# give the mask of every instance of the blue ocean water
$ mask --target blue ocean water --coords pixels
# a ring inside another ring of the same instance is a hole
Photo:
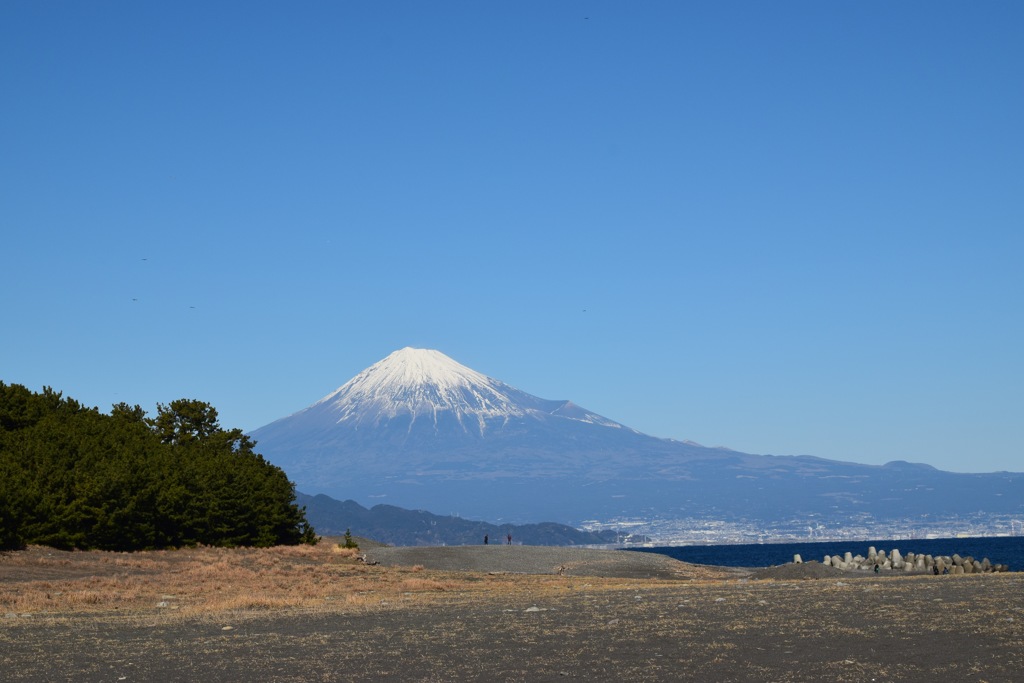
[[[896,547],[904,556],[910,551],[918,554],[971,556],[978,560],[987,558],[994,564],[1008,564],[1011,571],[1024,571],[1024,536],[1009,537],[989,537],[934,539],[854,541],[784,543],[690,546],[669,546],[645,548],[630,548],[631,551],[653,552],[666,555],[690,563],[739,567],[769,567],[792,562],[794,554],[800,554],[803,561],[822,561],[825,555],[849,553],[866,556],[870,546],[888,552]]]

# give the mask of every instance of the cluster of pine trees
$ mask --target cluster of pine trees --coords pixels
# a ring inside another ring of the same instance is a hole
[[[134,550],[203,545],[224,546],[265,546],[316,542],[316,534],[295,502],[295,489],[283,471],[254,452],[254,442],[237,429],[225,430],[219,424],[216,410],[207,403],[184,398],[158,407],[157,415],[150,419],[139,406],[115,405],[108,416],[48,388],[39,393],[0,381],[0,549],[20,548],[32,543],[67,549]]]

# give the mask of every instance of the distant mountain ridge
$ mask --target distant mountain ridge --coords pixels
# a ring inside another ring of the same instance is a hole
[[[306,508],[306,517],[319,534],[342,535],[349,530],[355,535],[392,545],[413,546],[440,545],[469,545],[482,543],[486,535],[495,544],[505,543],[509,534],[514,542],[529,545],[599,545],[612,544],[622,540],[614,531],[588,532],[557,523],[545,523],[518,525],[510,524],[499,525],[481,521],[438,515],[422,510],[408,510],[391,505],[379,504],[368,509],[351,500],[339,501],[322,494],[312,496],[298,492],[296,498],[297,503]]]
[[[284,469],[300,490],[363,502],[386,502],[398,506],[502,522],[551,521],[567,523],[628,517],[649,519],[685,517],[744,520],[813,519],[830,524],[870,518],[975,514],[980,511],[1024,516],[1024,475],[1018,473],[954,474],[925,465],[899,462],[872,466],[805,456],[753,455],[649,436],[567,401],[541,399],[461,365],[438,351],[407,348],[394,352],[305,409],[251,432],[260,453]]]

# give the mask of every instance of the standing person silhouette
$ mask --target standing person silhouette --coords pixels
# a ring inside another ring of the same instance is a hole
[[[484,539],[484,543],[485,545],[488,544],[489,539],[488,535],[485,534]]]
[[[507,545],[512,545],[512,535],[510,531],[507,536]]]

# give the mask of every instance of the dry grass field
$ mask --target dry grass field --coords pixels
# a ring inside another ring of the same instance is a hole
[[[0,554],[0,681],[336,681],[366,679],[400,681],[480,681],[587,680],[841,681],[1024,680],[1024,575],[1019,573],[957,577],[889,577],[752,580],[738,571],[673,562],[670,573],[642,579],[630,552],[618,556],[574,554],[544,574],[430,569],[449,554],[422,548],[421,563],[396,566],[364,564],[353,552],[326,541],[318,546],[228,550],[207,548],[137,553],[64,552],[43,548]],[[558,550],[519,548],[518,561],[546,568]]]
[[[225,615],[243,619],[257,617],[269,611],[342,612],[387,609],[483,596],[543,595],[566,590],[572,583],[558,574],[555,560],[548,575],[496,572],[472,574],[461,571],[425,570],[422,565],[384,567],[360,562],[358,550],[342,548],[328,540],[316,546],[283,546],[266,549],[238,548],[204,548],[128,553],[62,551],[40,547],[0,554],[0,614],[9,619],[28,614],[35,620],[58,620],[77,615],[129,617],[143,621],[194,618],[223,619]],[[721,574],[717,569],[677,563],[684,578],[718,578]],[[589,584],[594,590],[614,590],[624,583],[614,578],[591,577]],[[551,549],[521,549],[522,556]],[[501,552],[504,548],[496,546],[490,550]]]
[[[35,619],[58,619],[71,615],[116,616],[155,620],[214,617],[227,613],[253,615],[266,610],[358,609],[403,595],[426,594],[444,587],[443,578],[424,579],[416,567],[385,572],[357,561],[357,550],[339,548],[332,543],[315,546],[294,546],[265,549],[230,549],[204,548],[134,553],[66,552],[37,547],[21,552],[5,554],[0,563],[0,613],[33,615]]]

